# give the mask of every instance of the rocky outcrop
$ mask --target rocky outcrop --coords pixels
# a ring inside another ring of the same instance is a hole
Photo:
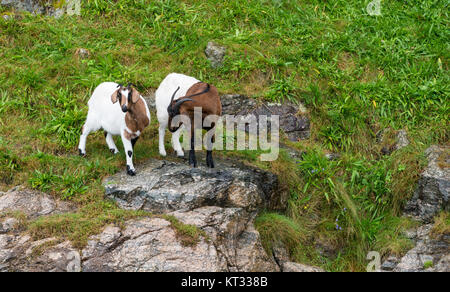
[[[410,144],[406,130],[400,129],[402,130],[394,131],[390,128],[385,128],[377,133],[376,138],[378,143],[381,144],[381,153],[384,155],[389,155],[394,151],[402,149]]]
[[[280,268],[281,272],[325,272],[323,269],[316,267],[302,264],[293,262],[291,262],[288,252],[284,245],[278,241],[272,248],[272,252],[274,259],[277,263]]]
[[[248,121],[248,116],[254,116],[258,122],[257,131],[259,128],[260,116],[267,116],[267,130],[270,131],[271,123],[270,117],[273,115],[279,115],[279,127],[287,136],[292,141],[297,141],[310,138],[310,120],[306,113],[306,109],[301,105],[297,105],[290,103],[282,103],[284,104],[259,102],[256,100],[240,95],[222,95],[221,98],[223,113],[223,115],[231,115],[240,117],[240,121]],[[246,131],[251,133],[252,130],[246,127]]]
[[[25,215],[29,218],[34,218],[45,215],[58,214],[68,212],[74,209],[73,205],[64,201],[56,200],[49,195],[40,192],[27,190],[22,188],[15,188],[5,193],[0,192],[0,214],[19,212]]]
[[[217,161],[217,169],[198,168],[194,170],[185,164],[165,161],[153,160],[138,167],[138,174],[134,177],[124,176],[122,172],[104,180],[107,197],[116,201],[122,208],[148,211],[155,215],[126,221],[119,226],[107,225],[101,233],[90,237],[86,247],[81,250],[74,249],[70,242],[54,238],[35,240],[20,230],[20,220],[8,215],[18,211],[29,218],[33,218],[70,211],[72,207],[47,195],[26,190],[13,190],[0,196],[0,209],[6,216],[0,219],[0,271],[194,271],[198,272],[253,271],[280,271],[281,267],[272,257],[267,255],[261,244],[259,233],[254,227],[253,222],[257,212],[263,208],[273,208],[280,205],[280,195],[276,193],[278,180],[276,176],[268,172],[228,162]],[[194,241],[185,241],[182,226],[196,229],[200,235]]]
[[[425,151],[429,162],[427,167],[421,175],[418,184],[418,186],[412,198],[407,204],[405,208],[405,214],[427,223],[431,221],[434,216],[442,209],[449,209],[450,174],[450,148],[437,146],[432,146]]]
[[[258,210],[280,206],[280,197],[276,192],[278,182],[276,176],[268,172],[226,162],[218,161],[216,169],[200,168],[191,168],[187,164],[153,160],[138,168],[138,174],[133,178],[120,173],[105,180],[106,195],[117,202],[122,208],[148,211],[173,216],[183,223],[195,226],[204,232],[205,236],[194,247],[184,247],[176,238],[176,233],[170,226],[169,222],[161,218],[154,218],[128,222],[123,231],[113,228],[90,240],[88,246],[83,252],[83,270],[102,270],[121,271],[128,270],[151,271],[279,271],[280,267],[265,252],[260,242],[259,234],[252,224]],[[126,258],[120,254],[127,254]],[[109,246],[115,246],[112,250]]]
[[[278,271],[278,266],[265,253],[259,241],[259,234],[253,227],[246,212],[238,208],[223,208],[210,206],[188,211],[178,211],[171,214],[184,223],[192,224],[205,231],[206,236],[193,246],[183,246],[169,222],[160,218],[152,218],[129,221],[122,230],[117,227],[108,227],[100,235],[92,237],[87,246],[83,251],[83,271],[165,271],[178,272],[182,271],[199,272],[248,271]]]
[[[403,257],[390,256],[381,266],[381,271],[408,272],[418,272],[422,271],[435,272],[450,272],[450,235],[444,234],[436,238],[430,237],[430,232],[432,228],[432,224],[428,224],[420,227],[416,230],[409,232],[408,236],[416,243],[415,247],[407,252]]]
[[[39,14],[52,16],[57,18],[62,16],[65,12],[66,6],[63,0],[59,1],[31,0],[1,0],[0,5],[12,8],[19,11],[24,11],[29,12],[35,14]]]
[[[207,46],[205,50],[205,54],[207,58],[211,63],[212,68],[217,68],[222,66],[223,64],[223,60],[226,52],[226,48],[217,44],[214,42],[208,42]]]
[[[450,148],[441,146],[432,146],[425,151],[428,161],[428,165],[421,175],[418,185],[413,197],[407,204],[405,208],[405,215],[410,216],[422,222],[427,223],[431,222],[434,216],[444,209],[449,210],[450,170]],[[419,227],[415,230],[407,232],[407,236],[415,243],[415,247],[408,251],[403,257],[389,256],[381,267],[381,271],[408,272],[428,271],[445,272],[450,272],[450,234],[442,234],[434,238],[430,234],[434,224],[427,224]]]
[[[272,195],[277,187],[277,178],[273,174],[257,169],[220,162],[214,170],[204,167],[192,168],[186,163],[179,163],[156,160],[152,160],[140,166],[136,176],[131,178],[124,173],[119,173],[105,180],[106,196],[118,202],[119,206],[125,209],[142,210],[161,213],[183,209],[190,210],[205,206],[236,207],[250,212],[265,207],[274,207],[278,205],[280,197]]]

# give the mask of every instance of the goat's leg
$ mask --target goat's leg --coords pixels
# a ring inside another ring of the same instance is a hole
[[[132,142],[125,137],[123,133],[122,132],[121,136],[125,151],[126,156],[127,170],[127,174],[131,176],[137,175],[134,167],[132,157],[133,159],[133,149]]]
[[[184,157],[184,152],[180,143],[180,136],[182,132],[184,127],[182,125],[176,132],[172,133],[172,145],[177,154],[178,157]]]
[[[89,118],[88,118],[83,126],[81,131],[82,133],[80,137],[79,146],[78,144],[79,155],[84,157],[86,154],[86,144],[87,136],[93,131],[99,130],[98,129],[98,127],[96,127],[90,122]]]
[[[191,132],[191,148],[189,154],[189,164],[195,168],[196,166],[197,168],[197,162],[195,154],[195,132],[193,129]]]
[[[214,128],[215,124],[213,124],[212,127],[205,128],[205,129],[207,132],[206,136],[207,135],[206,139],[207,139],[206,143],[207,143],[207,148],[206,163],[208,167],[213,168],[214,168],[214,163],[213,159],[212,154],[213,145],[215,141],[215,130],[213,130],[212,134],[210,134],[210,131]],[[208,136],[210,135],[210,139],[208,139],[209,138]]]
[[[134,152],[134,148],[136,143],[139,138],[139,136],[135,138],[134,137],[131,141],[133,150]]]
[[[165,143],[164,139],[165,137],[165,131],[167,126],[167,122],[165,123],[160,121],[159,132],[159,151],[160,155],[164,157],[166,156]]]
[[[107,132],[105,132],[105,136],[106,142],[108,146],[110,151],[112,154],[116,154],[120,152],[115,144],[115,143],[111,134]]]

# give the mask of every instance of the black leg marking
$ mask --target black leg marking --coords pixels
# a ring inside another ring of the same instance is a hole
[[[211,168],[214,168],[214,163],[212,155],[212,151],[207,151],[206,162],[207,162],[207,166]]]
[[[189,153],[189,164],[195,168],[196,166],[197,168],[197,161],[195,155],[195,150],[194,134],[192,134],[191,141],[191,149]]]
[[[139,138],[140,137],[137,137],[131,140],[131,141],[133,149],[134,149],[134,147],[136,143]]]
[[[110,149],[110,152],[113,154],[115,154],[115,149]]]
[[[127,165],[127,174],[131,176],[135,176],[136,174],[136,172],[135,171],[131,169],[129,165]]]
[[[77,149],[79,150],[79,154],[81,157],[85,157],[87,155],[85,153],[83,154],[81,149]]]
[[[128,156],[131,158],[133,154],[133,152],[132,151],[128,151]]]

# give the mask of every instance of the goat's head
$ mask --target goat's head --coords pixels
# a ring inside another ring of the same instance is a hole
[[[170,132],[174,132],[178,130],[179,126],[177,127],[172,127],[172,120],[175,116],[180,115],[180,108],[183,103],[188,101],[192,101],[192,99],[188,98],[181,98],[177,100],[173,100],[180,87],[178,87],[173,94],[171,100],[167,109],[168,113],[168,124],[169,130]]]
[[[122,111],[125,112],[129,111],[133,106],[139,99],[140,95],[138,91],[134,88],[132,87],[133,83],[129,83],[126,87],[120,84],[116,87],[119,88],[112,94],[111,99],[112,103],[114,104],[118,102],[119,101]]]

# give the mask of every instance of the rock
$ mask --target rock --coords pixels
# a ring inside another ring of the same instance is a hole
[[[398,258],[394,256],[390,256],[381,266],[381,270],[384,271],[393,271],[396,266],[398,265],[399,261],[399,259]]]
[[[152,111],[156,111],[155,94],[156,90],[154,89],[149,89],[146,93],[142,95],[146,102],[151,112]]]
[[[317,267],[310,266],[292,262],[287,262],[282,265],[282,271],[285,272],[325,272],[324,270]]]
[[[205,231],[207,238],[203,238],[194,246],[183,246],[177,238],[176,232],[170,226],[169,222],[161,218],[152,218],[128,221],[123,230],[111,226],[105,229],[102,234],[92,237],[83,252],[83,271],[119,271],[200,272],[258,271],[277,271],[278,267],[265,253],[259,241],[259,235],[250,222],[251,220],[242,208],[223,208],[210,206],[196,209],[192,211],[177,211],[169,214],[186,224],[193,224]]]
[[[409,202],[407,202],[405,209],[405,214],[427,223],[431,221],[434,215],[436,215],[440,210],[444,209],[449,210],[450,174],[450,148],[437,146],[432,146],[425,151],[428,159],[428,166],[421,175],[418,184],[418,186],[413,196]]]
[[[81,260],[79,252],[71,247],[70,242],[58,243],[56,239],[50,238],[36,241],[32,241],[30,237],[26,235],[22,236],[14,235],[0,235],[0,271],[42,272],[42,271],[53,272],[73,271],[71,272],[81,271]]]
[[[394,151],[401,149],[409,145],[409,141],[407,136],[407,132],[404,130],[394,131],[390,128],[385,128],[377,133],[376,138],[377,142],[383,145],[380,152],[384,155],[390,155]],[[388,137],[394,135],[394,136],[390,138]]]
[[[428,224],[422,226],[417,229],[417,235],[415,247],[407,252],[403,257],[399,258],[391,255],[381,266],[381,271],[408,272],[433,271],[436,272],[450,272],[450,250],[449,246],[450,240],[450,236],[447,234],[442,235],[438,238],[431,238],[429,234],[432,228],[432,224]]]
[[[205,50],[205,55],[206,53],[207,58],[211,63],[212,68],[217,68],[222,66],[223,64],[223,60],[226,52],[226,48],[217,44],[213,42],[208,42],[207,46]]]
[[[257,272],[280,271],[280,267],[273,258],[267,255],[261,243],[260,236],[252,223],[259,210],[279,205],[280,196],[276,193],[278,181],[276,176],[266,171],[219,161],[216,169],[199,168],[193,169],[184,163],[151,160],[141,166],[136,177],[123,176],[119,174],[105,180],[107,196],[117,201],[120,206],[129,209],[140,209],[164,214],[129,220],[118,226],[112,225],[105,227],[101,233],[90,237],[87,245],[81,252],[73,248],[69,242],[62,242],[54,237],[36,240],[16,230],[0,235],[0,271],[160,271]],[[16,189],[0,195],[0,204],[2,212],[21,211],[30,218],[71,211],[70,207],[45,194],[20,189]],[[182,231],[196,229],[200,238],[190,237]],[[9,225],[14,225],[12,220],[1,221],[2,230],[10,230]]]
[[[256,169],[227,165],[221,162],[217,162],[217,167],[213,170],[204,167],[192,168],[186,163],[179,163],[156,160],[151,160],[137,168],[137,176],[131,177],[122,172],[106,179],[104,183],[107,197],[116,201],[120,207],[125,209],[142,210],[161,213],[184,209],[193,209],[205,206],[236,207],[245,209],[247,211],[255,211],[270,206],[279,206],[280,197],[274,195],[277,185],[277,177],[270,173]]]
[[[409,141],[407,136],[407,132],[404,130],[399,130],[396,137],[397,141],[394,147],[395,150],[398,150],[405,147],[409,145],[410,142]]]
[[[81,48],[77,48],[79,49],[76,49],[75,54],[79,59],[88,59],[90,56],[90,51],[86,49]]]
[[[256,100],[240,95],[222,95],[221,98],[223,115],[228,115],[239,116],[238,122],[248,121],[249,116],[255,116],[259,124],[259,116],[265,116],[270,117],[273,115],[279,115],[279,126],[291,141],[298,141],[304,139],[308,139],[310,135],[310,121],[307,115],[303,114],[304,110],[303,107],[290,103],[285,103],[281,104],[275,103],[269,103],[257,102]],[[258,134],[254,132],[247,126],[246,131],[252,134]],[[268,117],[267,129],[269,132],[271,124],[270,120]]]
[[[286,262],[290,262],[290,259],[289,254],[285,246],[280,242],[275,242],[272,248],[272,253],[275,260],[279,266],[283,266],[281,265]]]
[[[48,195],[37,191],[33,191],[25,189],[16,188],[4,193],[0,192],[0,214],[10,212],[19,212],[23,213],[30,218],[34,218],[45,215],[64,213],[75,209],[73,204],[54,199]]]
[[[52,1],[34,0],[0,0],[0,5],[8,7],[13,8],[18,11],[24,11],[36,14],[52,16],[56,18],[60,17],[64,14],[67,5],[63,3],[60,5]]]
[[[19,225],[19,221],[17,219],[13,218],[7,218],[0,222],[0,234],[5,233],[7,233],[13,230]]]
[[[11,19],[13,18],[9,15],[7,14],[3,14],[5,15],[2,15],[2,18],[6,21],[10,20]]]
[[[275,193],[278,183],[277,177],[271,173],[257,169],[218,160],[215,170],[202,167],[193,169],[185,163],[151,160],[137,168],[139,173],[133,178],[120,173],[104,180],[107,196],[115,201],[123,208],[128,209],[141,210],[173,216],[182,223],[196,226],[206,234],[195,246],[183,246],[170,223],[162,217],[129,221],[121,232],[118,228],[109,227],[101,234],[91,238],[83,254],[83,271],[222,271],[280,271],[279,267],[274,260],[266,254],[260,241],[260,237],[253,225],[253,221],[258,211],[264,208],[274,209],[280,206],[281,198]]]
[[[326,153],[325,156],[328,160],[332,161],[340,159],[341,155],[338,153]]]
[[[280,242],[274,244],[272,248],[272,252],[274,259],[280,268],[282,272],[326,272],[322,269],[317,267],[305,265],[300,263],[291,262],[290,259],[289,254],[285,246]]]

